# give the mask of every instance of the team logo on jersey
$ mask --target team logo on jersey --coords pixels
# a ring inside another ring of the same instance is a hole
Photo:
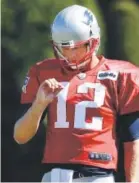
[[[22,90],[25,94],[26,92],[26,88],[28,84],[30,77],[26,76],[25,80],[24,81],[24,85],[22,86]]]
[[[118,76],[118,72],[109,70],[110,71],[99,71],[97,77],[97,79],[102,80],[106,79],[117,80]]]

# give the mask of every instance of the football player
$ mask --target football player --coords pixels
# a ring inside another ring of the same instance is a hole
[[[52,59],[47,59],[37,63],[31,67],[25,81],[21,98],[21,103],[24,109],[24,113],[15,124],[14,131],[14,138],[19,144],[23,144],[29,141],[36,133],[43,115],[47,108],[48,118],[46,133],[46,143],[42,163],[47,165],[51,169],[45,173],[42,180],[44,182],[114,182],[114,172],[117,168],[118,154],[116,132],[117,122],[119,121],[120,136],[118,136],[124,145],[124,165],[126,177],[126,181],[131,182],[135,182],[139,181],[139,176],[138,172],[139,168],[139,68],[129,62],[125,61],[114,60],[108,59],[103,56],[98,56],[97,53],[100,43],[100,30],[95,16],[88,8],[77,5],[72,5],[60,11],[54,20],[51,28],[52,34],[52,44],[56,58]]]

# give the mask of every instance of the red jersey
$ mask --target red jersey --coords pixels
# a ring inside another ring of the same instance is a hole
[[[46,145],[44,149],[43,163],[68,163],[90,165],[110,169],[116,169],[117,163],[117,158],[116,135],[115,129],[117,117],[119,115],[127,114],[133,112],[139,111],[139,68],[128,62],[124,61],[112,60],[101,57],[99,64],[94,68],[84,73],[72,74],[66,74],[61,71],[61,66],[58,60],[54,59],[49,59],[38,63],[30,69],[23,88],[21,99],[21,103],[32,103],[35,98],[39,86],[45,79],[54,78],[65,86],[60,92],[53,102],[48,107],[48,118],[46,136]]]

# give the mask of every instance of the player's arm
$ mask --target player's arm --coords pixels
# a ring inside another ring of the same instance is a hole
[[[14,127],[14,137],[15,141],[19,143],[19,144],[23,144],[27,142],[34,136],[38,129],[40,122],[42,116],[44,111],[47,107],[52,101],[60,90],[63,88],[59,82],[58,82],[54,79],[47,79],[49,80],[45,80],[40,86],[36,95],[36,97],[32,105],[28,110],[16,123]]]
[[[121,118],[121,125],[122,123],[121,132],[121,138],[123,142],[124,148],[124,166],[125,172],[126,182],[139,182],[139,145],[139,112],[135,112],[127,115],[123,115]]]
[[[131,142],[128,142],[124,143],[124,151],[125,151],[124,155],[125,169],[126,181],[129,182],[139,182],[139,172],[138,174],[139,170],[139,139],[137,140],[135,140]]]
[[[122,117],[121,123],[122,127],[121,136],[122,136],[124,151],[124,166],[126,178],[127,183],[128,182],[139,182],[139,68],[135,66],[131,65],[129,65],[129,69],[125,70],[120,76],[119,95],[119,113]]]
[[[14,138],[17,143],[22,144],[23,144],[29,141],[36,133],[38,129],[40,122],[41,119],[44,111],[47,106],[47,105],[45,106],[41,104],[40,104],[35,100],[32,104],[31,106],[24,115],[19,118],[14,127]]]

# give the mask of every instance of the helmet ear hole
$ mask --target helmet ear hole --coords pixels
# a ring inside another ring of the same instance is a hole
[[[92,30],[90,30],[90,37],[93,35]]]

